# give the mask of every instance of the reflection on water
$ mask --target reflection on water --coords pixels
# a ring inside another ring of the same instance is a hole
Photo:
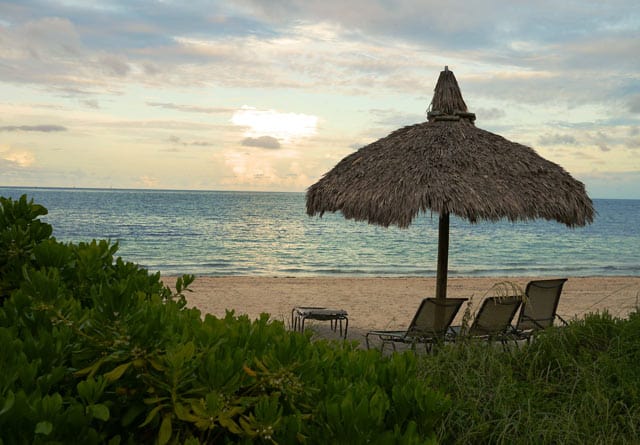
[[[345,220],[341,215],[327,214],[322,218],[309,218],[305,212],[305,197],[303,193],[214,192],[0,188],[0,195],[17,198],[24,193],[50,210],[44,219],[54,226],[54,236],[63,241],[87,241],[95,238],[119,241],[121,257],[164,273],[194,273],[202,275],[250,274],[255,275],[435,275],[438,215],[420,215],[409,229],[386,228]],[[594,200],[598,213],[594,224],[583,228],[569,229],[555,222],[539,221],[512,223],[505,221],[474,224],[455,218],[451,222],[450,251],[450,275],[539,275],[640,275],[640,200]]]

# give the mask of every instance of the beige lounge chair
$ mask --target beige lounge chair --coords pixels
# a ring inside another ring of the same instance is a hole
[[[401,343],[410,344],[412,349],[415,349],[416,344],[420,343],[424,344],[427,352],[431,350],[433,344],[439,341],[443,341],[448,329],[463,303],[469,299],[465,298],[448,298],[443,300],[439,300],[435,298],[425,298],[422,301],[407,330],[403,331],[391,331],[377,330],[369,331],[365,336],[366,345],[368,350],[370,347],[370,336],[378,337],[381,343],[380,350],[384,350],[385,345],[391,344],[395,352],[396,348],[396,343]]]
[[[535,280],[528,283],[525,291],[526,297],[523,302],[522,308],[519,315],[513,331],[516,338],[530,340],[534,334],[543,329],[553,326],[556,319],[565,325],[568,323],[556,313],[563,286],[567,279],[563,278],[561,279]]]
[[[468,329],[462,329],[462,326],[451,326],[449,339],[454,340],[458,340],[462,338],[478,338],[486,340],[498,340],[505,344],[511,331],[511,323],[517,311],[521,304],[522,298],[519,296],[494,296],[485,298],[482,303]]]

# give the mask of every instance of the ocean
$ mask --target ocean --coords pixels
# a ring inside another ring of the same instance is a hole
[[[41,219],[53,225],[53,234],[59,241],[76,242],[106,239],[119,243],[118,256],[164,274],[290,276],[436,276],[438,214],[420,214],[408,229],[387,228],[346,220],[339,214],[326,214],[321,218],[305,215],[305,193],[73,189],[0,187],[0,196],[17,198],[24,194],[48,209],[49,214]],[[597,213],[594,223],[585,227],[570,229],[559,223],[540,220],[512,223],[507,221],[471,223],[456,217],[451,218],[449,262],[449,276],[596,276],[619,275],[640,276],[640,200],[595,199],[594,203]]]

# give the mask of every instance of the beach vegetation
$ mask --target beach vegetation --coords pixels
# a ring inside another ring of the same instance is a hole
[[[607,313],[594,313],[573,321],[566,327],[549,328],[537,335],[531,343],[503,349],[487,342],[469,341],[439,348],[437,353],[422,357],[419,368],[429,386],[450,395],[452,404],[444,420],[438,427],[439,442],[450,444],[531,444],[636,443],[640,433],[640,348],[640,313],[636,310],[626,319],[613,317]]]
[[[188,275],[178,278],[173,287],[166,286],[159,275],[117,257],[118,244],[102,240],[67,244],[56,240],[50,225],[40,220],[48,211],[24,196],[17,200],[0,198],[0,271],[2,298],[0,324],[0,444],[43,443],[189,443],[257,443],[306,444],[339,443],[418,444],[435,443],[435,431],[451,405],[448,396],[426,384],[418,372],[416,356],[409,354],[384,357],[375,351],[364,351],[347,342],[311,341],[311,335],[291,332],[266,314],[255,320],[229,312],[221,319],[187,306],[186,294],[195,277]]]
[[[48,210],[23,196],[17,200],[0,198],[0,424],[0,444],[45,443],[186,443],[242,443],[515,444],[637,443],[640,432],[640,315],[637,309],[624,319],[598,312],[570,322],[567,327],[546,329],[529,342],[504,348],[485,341],[462,341],[438,346],[431,354],[395,353],[388,355],[360,349],[354,343],[313,340],[310,333],[289,332],[283,323],[265,314],[255,320],[229,312],[223,317],[213,317],[188,306],[186,296],[195,277],[188,275],[177,278],[173,286],[167,286],[159,275],[117,257],[118,243],[96,240],[74,244],[56,241],[51,225],[39,220]]]

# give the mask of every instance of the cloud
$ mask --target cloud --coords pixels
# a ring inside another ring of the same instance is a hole
[[[20,29],[20,35],[24,39],[23,43],[25,48],[37,59],[46,59],[54,57],[61,57],[65,59],[77,57],[82,51],[81,38],[74,25],[69,19],[56,17],[47,17],[26,22]]]
[[[294,146],[303,153],[298,174],[315,177],[348,152],[352,141],[370,142],[403,125],[422,121],[439,71],[448,64],[456,74],[469,108],[478,115],[478,125],[516,140],[536,141],[567,161],[567,168],[587,169],[570,153],[582,151],[609,164],[638,165],[633,156],[640,148],[637,131],[640,113],[640,63],[637,33],[640,11],[632,0],[572,2],[490,0],[460,4],[428,0],[353,0],[347,8],[343,0],[310,1],[302,0],[187,2],[138,0],[106,2],[24,0],[0,6],[0,87],[7,92],[1,116],[14,116],[0,124],[5,139],[28,135],[36,147],[45,147],[54,130],[41,125],[21,126],[12,123],[59,122],[60,113],[79,135],[67,142],[95,149],[95,141],[128,140],[132,152],[146,153],[144,143],[189,154],[184,156],[166,156],[173,168],[175,161],[245,148],[246,163],[262,158],[257,172],[248,169],[247,176],[284,187],[289,174],[273,160]],[[49,102],[61,108],[49,115],[27,101]],[[191,147],[212,145],[207,140],[216,140],[216,150],[198,150]],[[49,167],[44,151],[37,154],[39,165]],[[137,180],[137,174],[126,174],[127,185]],[[28,174],[11,161],[17,176]],[[271,150],[248,149],[255,146],[272,146]],[[81,163],[81,157],[67,160],[69,164]],[[256,107],[237,107],[243,103],[255,103]],[[217,168],[222,172],[226,165],[222,160]]]
[[[15,131],[34,132],[46,132],[44,133],[53,132],[58,132],[67,131],[66,127],[58,125],[23,125],[21,126],[0,126],[0,131],[15,132]]]
[[[627,103],[628,110],[632,113],[640,114],[640,94],[636,94],[630,98],[629,99]]]
[[[277,176],[270,160],[253,157],[245,153],[228,153],[225,157],[225,163],[227,167],[232,175],[230,178],[232,183],[251,184],[256,184],[277,181]]]
[[[95,109],[99,109],[100,107],[98,100],[94,99],[88,99],[80,101],[82,104],[89,108]]]
[[[49,2],[21,13],[9,10],[6,26],[0,36],[8,63],[0,64],[0,79],[43,84],[79,94],[99,91],[111,94],[124,91],[123,81],[146,85],[265,87],[283,87],[316,91],[320,88],[360,95],[389,91],[400,92],[427,91],[434,86],[427,74],[448,63],[458,70],[455,74],[479,76],[479,94],[527,103],[543,103],[554,100],[575,103],[595,102],[623,96],[623,82],[634,83],[626,73],[640,71],[637,55],[640,43],[635,35],[637,12],[624,2],[579,8],[572,4],[553,5],[554,14],[549,14],[550,1],[514,6],[505,1],[473,2],[462,8],[454,4],[441,4],[431,0],[403,0],[390,3],[380,0],[354,0],[353,8],[346,8],[341,0],[310,2],[299,0],[275,0],[267,5],[254,0],[208,4],[204,14],[200,2],[179,6],[173,2],[154,3],[153,8],[143,8],[144,2],[120,3],[110,7]],[[188,112],[218,113],[216,108],[166,103],[167,108]],[[526,79],[500,80],[489,75],[498,71],[534,74]],[[557,74],[553,80],[534,75],[538,73]],[[624,62],[624,73],[617,73]]]
[[[295,113],[283,113],[272,109],[266,110],[261,110],[251,107],[245,105],[234,113],[232,117],[231,122],[246,129],[244,136],[248,138],[258,138],[262,136],[269,136],[278,140],[289,141],[293,139],[310,137],[316,134],[316,129],[318,121],[318,116]]]
[[[586,183],[590,196],[598,198],[636,199],[640,199],[640,171],[619,171],[601,170],[599,171],[594,171],[583,174],[578,179]]]
[[[474,57],[479,52],[477,63],[490,57],[503,59],[502,64],[536,63],[546,51],[539,51],[559,43],[580,41],[591,38],[595,42],[604,40],[609,36],[624,33],[631,35],[637,34],[638,9],[629,2],[555,2],[547,0],[514,3],[502,0],[491,0],[480,2],[465,2],[463,9],[457,2],[439,2],[435,0],[405,0],[389,2],[384,0],[353,0],[347,9],[342,0],[327,0],[320,2],[309,2],[305,0],[275,0],[268,2],[257,0],[243,0],[249,11],[263,21],[282,28],[288,23],[331,23],[342,29],[387,40],[403,40],[435,53],[450,55],[458,50],[467,58]],[[603,67],[592,60],[592,67]],[[552,54],[561,57],[563,52],[559,51]]]
[[[183,146],[194,146],[205,147],[212,146],[214,145],[210,142],[204,141],[185,141],[181,138],[177,136],[171,136],[166,140],[169,142],[173,144],[175,144]],[[176,150],[171,150],[174,151]]]
[[[125,77],[131,71],[131,67],[129,63],[125,57],[113,54],[105,54],[99,57],[98,61],[101,66],[106,74],[115,76],[120,77]]]
[[[601,131],[599,131],[594,135],[590,135],[590,139],[592,139],[593,143],[603,152],[607,152],[611,151],[611,145],[616,143],[615,139]]]
[[[35,156],[31,152],[27,151],[20,150],[16,150],[6,146],[0,146],[0,160],[5,162],[2,164],[8,164],[9,167],[18,168],[24,168],[29,167],[34,164],[35,160]]]
[[[562,56],[558,58],[562,68],[572,71],[598,70],[605,66],[604,72],[612,69],[605,67],[613,66],[617,70],[623,71],[637,69],[639,65],[636,55],[640,52],[640,41],[637,37],[637,30],[622,31],[597,32],[576,41],[562,42]],[[558,44],[557,50],[561,49]]]
[[[139,176],[137,183],[138,184],[144,188],[153,188],[157,187],[160,183],[160,182],[158,178],[145,175],[144,175],[140,177]]]
[[[375,117],[374,124],[395,129],[409,125],[412,125],[417,123],[426,121],[426,112],[423,114],[400,112],[394,109],[371,109],[369,112]]]
[[[230,113],[236,110],[231,108],[217,107],[205,107],[189,105],[183,105],[171,103],[157,102],[146,102],[148,106],[156,107],[173,110],[184,112],[196,113],[215,114],[219,114]]]
[[[80,32],[71,20],[65,18],[46,17],[23,21],[18,21],[7,27],[0,26],[0,61],[0,81],[17,83],[38,84],[63,91],[85,93],[90,90],[106,86],[109,78],[113,76],[122,77],[124,66],[124,56],[108,54],[101,50],[91,51],[84,47]]]
[[[298,159],[299,153],[293,150],[280,150],[276,152],[259,151],[241,152],[235,151],[222,152],[214,158],[216,167],[223,165],[226,169],[225,173],[221,178],[220,184],[226,186],[230,185],[236,189],[263,190],[304,190],[310,183],[305,164]]]
[[[280,142],[276,138],[269,136],[261,136],[256,138],[248,137],[242,141],[242,145],[245,146],[257,147],[269,149],[277,149],[281,147]]]
[[[499,108],[481,108],[481,107],[471,111],[476,114],[478,120],[487,121],[497,120],[502,118],[506,116],[505,111]]]
[[[4,159],[14,163],[20,167],[27,167],[32,165],[35,161],[35,157],[31,153],[27,152],[16,151],[8,154],[4,156]]]
[[[555,133],[553,134],[546,134],[538,138],[538,144],[543,146],[554,145],[573,145],[577,144],[577,140],[573,136],[566,134]]]

